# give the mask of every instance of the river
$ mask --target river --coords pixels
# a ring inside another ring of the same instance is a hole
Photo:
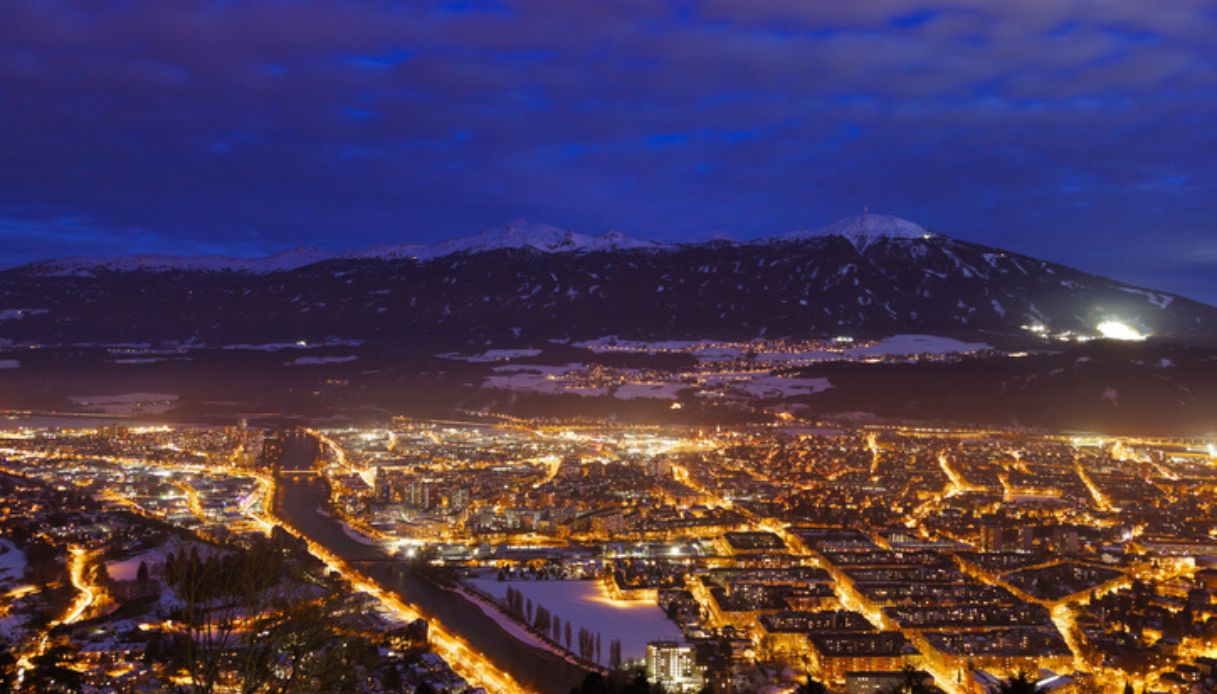
[[[384,588],[392,591],[430,620],[442,624],[446,630],[460,636],[498,668],[509,673],[521,684],[546,694],[566,694],[586,677],[586,671],[549,652],[532,647],[514,638],[472,603],[413,574],[399,562],[387,561],[390,557],[378,547],[361,543],[349,537],[339,521],[319,511],[328,506],[328,484],[320,477],[284,476],[278,480],[278,491],[275,508],[278,517],[374,579]]]

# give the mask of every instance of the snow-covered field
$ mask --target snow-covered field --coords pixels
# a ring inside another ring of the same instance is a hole
[[[514,638],[533,647],[552,652],[562,657],[568,655],[565,650],[556,648],[551,644],[541,639],[507,615],[502,607],[485,600],[481,596],[462,589],[459,593],[476,606],[488,617]]]
[[[818,393],[833,387],[828,379],[820,377],[813,378],[791,377],[787,378],[769,375],[756,378],[738,385],[737,388],[757,398],[768,399],[783,398]]]
[[[516,588],[535,605],[544,606],[565,622],[569,620],[574,634],[582,627],[601,635],[603,660],[607,661],[609,644],[612,639],[621,640],[623,657],[627,660],[644,658],[647,642],[655,640],[683,640],[682,632],[654,602],[613,600],[608,594],[602,582],[595,580],[571,581],[498,581],[492,574],[469,581],[477,588],[499,599],[504,598],[508,587]]]
[[[974,352],[992,348],[987,343],[971,343],[940,336],[912,334],[902,334],[886,338],[874,345],[847,349],[846,354],[854,358],[885,355],[890,356],[927,354],[940,355]]]
[[[464,355],[457,353],[447,353],[435,355],[442,358],[470,362],[488,362],[503,361],[516,358],[533,357],[540,355],[542,350],[533,348],[522,348],[520,349],[490,349],[480,354],[472,355]]]
[[[627,383],[617,387],[614,393],[614,397],[627,400],[639,398],[674,400],[681,389],[689,387],[680,383]]]
[[[26,562],[25,555],[9,540],[0,538],[0,586],[21,580],[24,574]]]
[[[287,363],[290,366],[318,365],[353,362],[359,358],[354,355],[343,355],[341,356],[311,356],[299,357]]]
[[[141,561],[145,562],[150,572],[157,566],[164,563],[167,553],[167,548],[160,547],[155,549],[140,553],[126,559],[106,563],[106,569],[109,576],[114,580],[135,580],[138,575],[138,569]]]
[[[251,344],[246,343],[226,345],[219,348],[226,351],[259,351],[270,352],[286,350],[313,349],[331,347],[357,347],[363,344],[363,340],[350,339],[330,337],[325,340],[309,342],[302,340],[294,342]]]

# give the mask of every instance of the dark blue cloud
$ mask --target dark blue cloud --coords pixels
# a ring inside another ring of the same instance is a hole
[[[893,26],[899,28],[913,28],[922,26],[938,18],[942,13],[940,10],[928,8],[922,8],[894,16],[888,22]]]
[[[158,2],[54,2],[9,0],[0,11],[0,264],[58,255],[157,252],[261,254],[308,243],[339,250],[380,243],[436,239],[523,217],[593,231],[615,228],[641,236],[680,239],[724,233],[743,238],[817,225],[864,208],[899,214],[958,237],[999,245],[1217,303],[1217,129],[1217,49],[1211,40],[1217,6],[1212,0],[1097,0],[1002,3],[967,0],[941,5],[902,0],[818,4],[799,0],[629,0],[604,4],[550,0],[414,2]]]

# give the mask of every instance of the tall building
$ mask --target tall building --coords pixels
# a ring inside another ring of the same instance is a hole
[[[432,499],[432,485],[426,480],[419,478],[412,478],[406,484],[403,491],[403,500],[407,507],[414,509],[430,510],[433,506]]]
[[[648,680],[661,685],[666,689],[672,691],[698,691],[703,683],[702,668],[697,666],[694,656],[694,650],[691,646],[673,641],[657,641],[648,643],[646,657],[646,668]]]
[[[981,550],[985,552],[1001,552],[1004,548],[1004,529],[1000,522],[994,518],[987,518],[980,528]]]

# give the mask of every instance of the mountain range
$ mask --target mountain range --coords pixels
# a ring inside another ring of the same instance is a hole
[[[72,258],[31,264],[0,272],[0,341],[30,345],[135,343],[221,346],[286,341],[376,342],[441,348],[586,340],[609,336],[637,340],[868,337],[915,333],[975,339],[993,344],[1033,344],[1099,336],[1128,337],[1155,335],[1184,339],[1217,337],[1217,309],[1173,294],[1126,284],[1035,258],[957,239],[896,217],[866,213],[821,227],[745,243],[726,241],[672,244],[639,240],[614,232],[594,236],[523,221],[432,245],[383,246],[335,257],[307,247],[263,259],[145,256],[111,259]]]

